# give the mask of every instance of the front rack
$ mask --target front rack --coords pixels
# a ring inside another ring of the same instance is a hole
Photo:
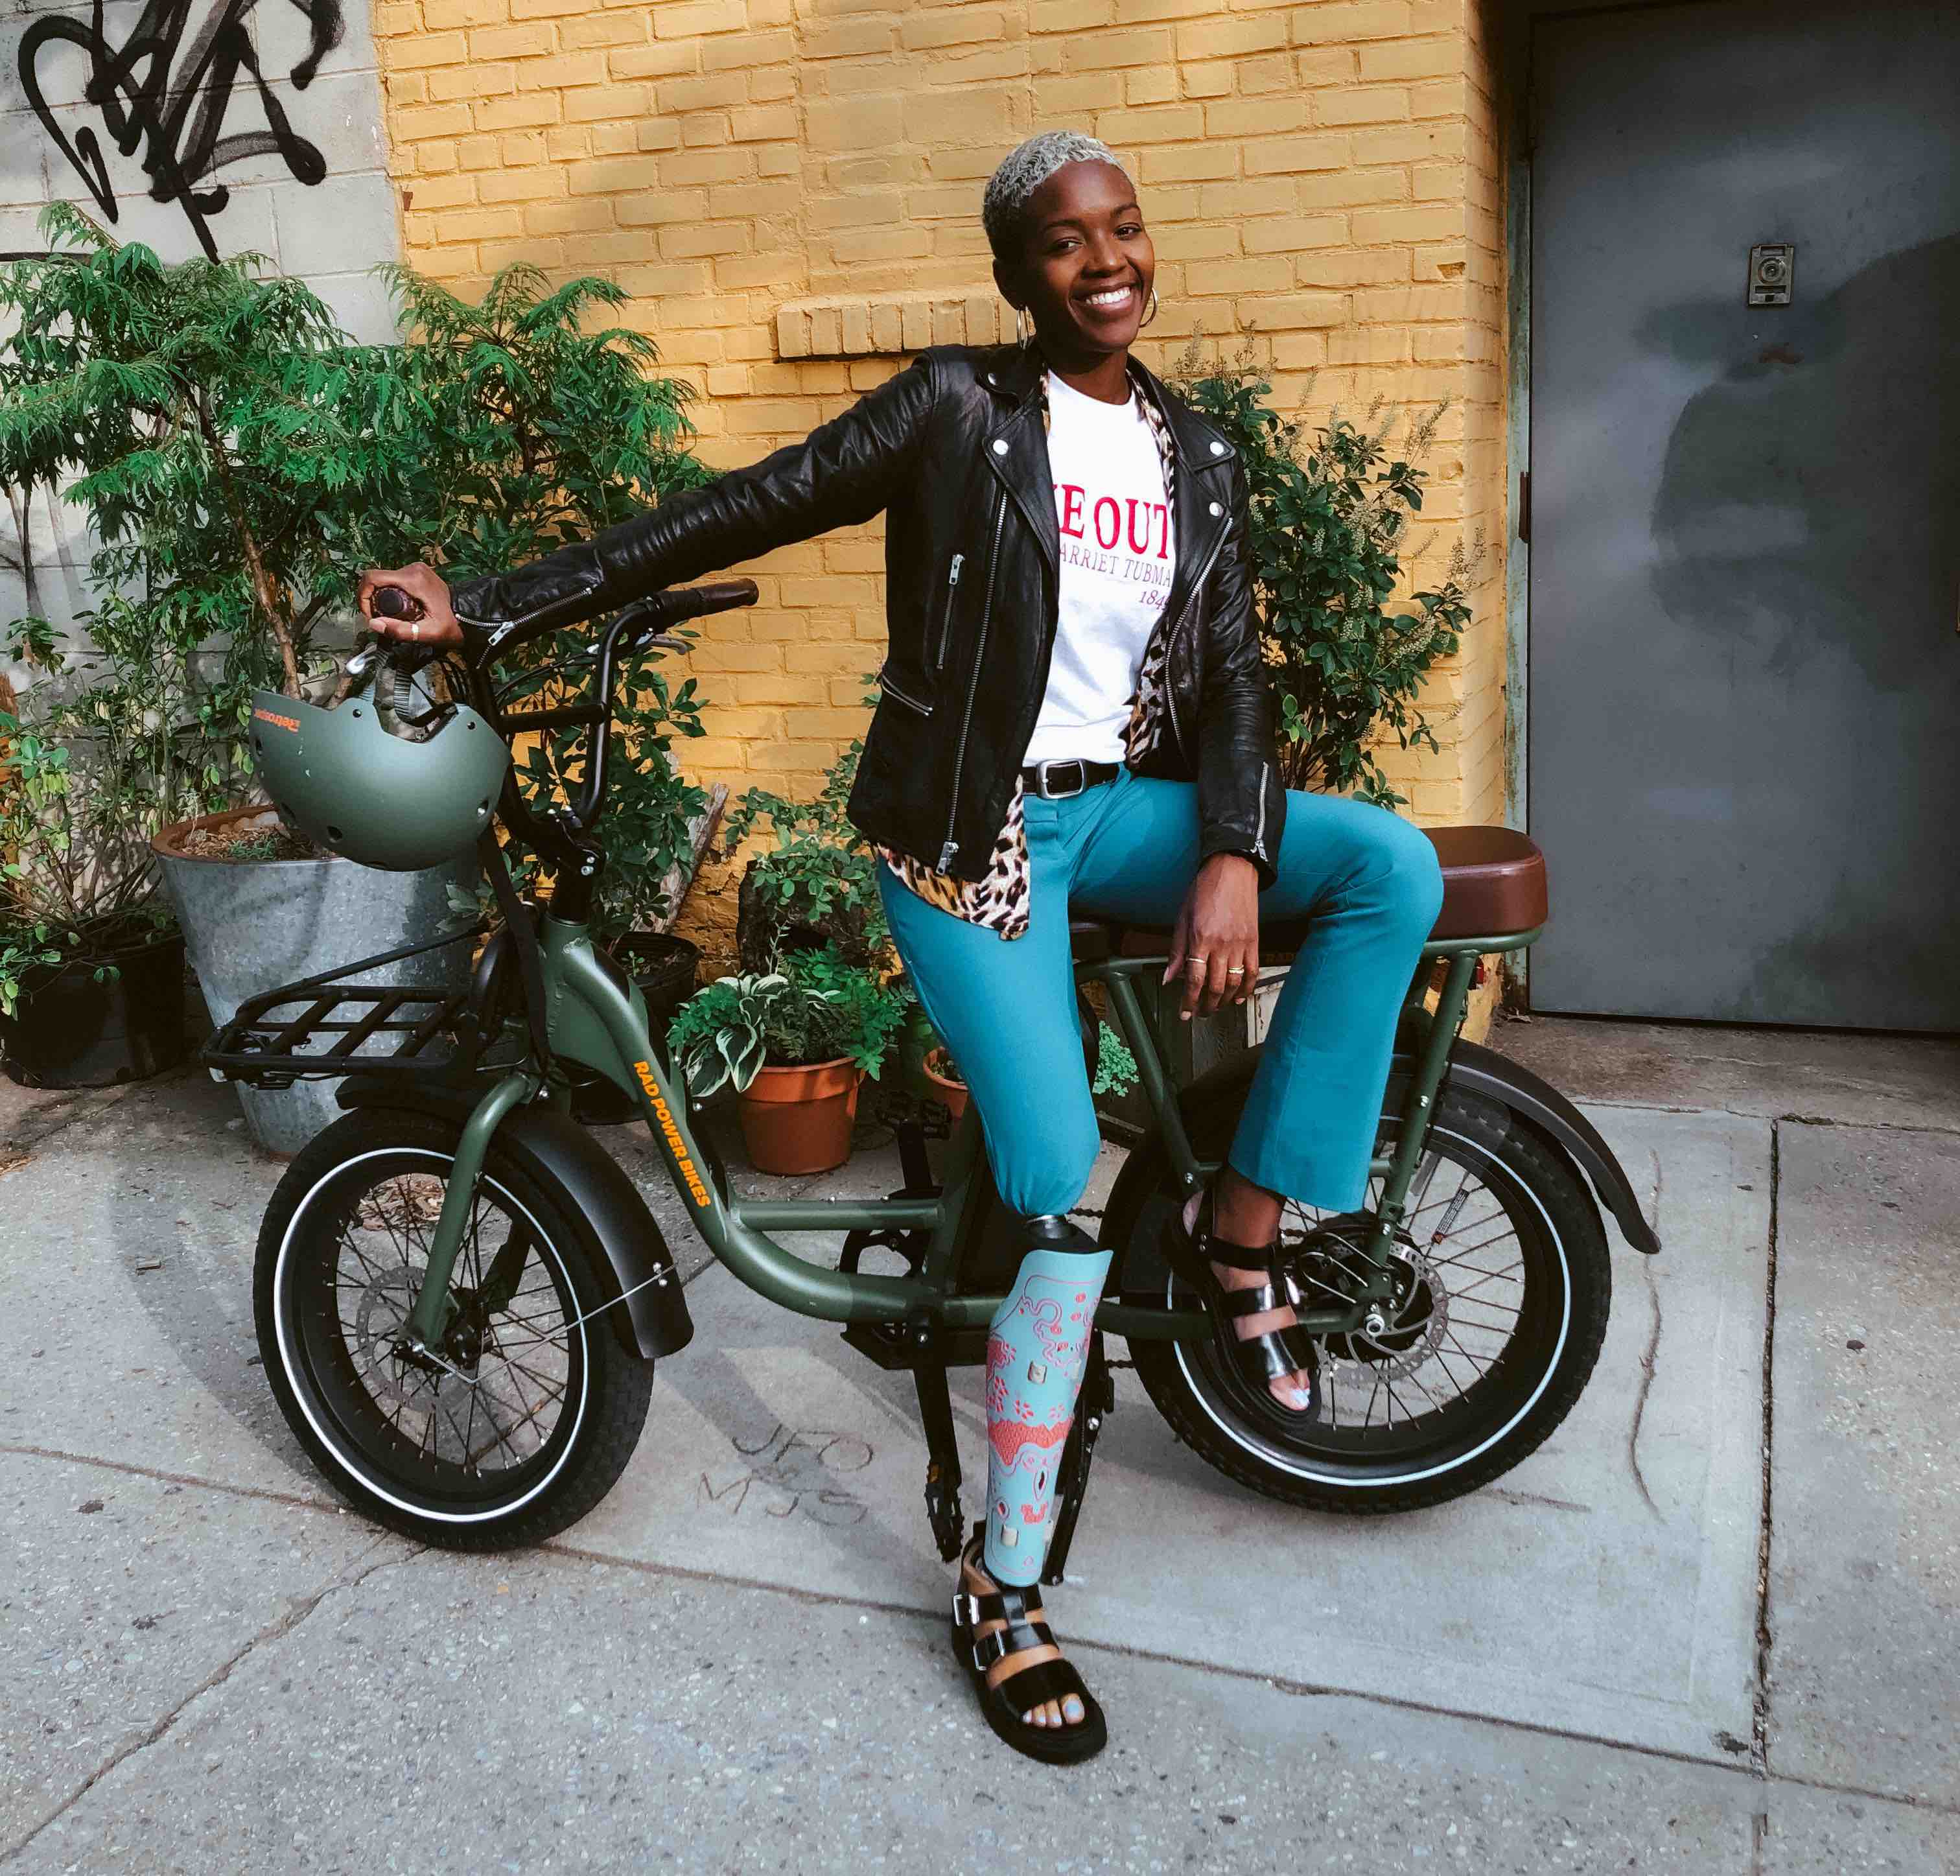
[[[257,995],[240,1005],[203,1051],[201,1060],[221,1078],[269,1090],[288,1087],[297,1081],[360,1075],[467,1077],[475,1071],[483,1043],[483,1016],[501,947],[492,938],[466,989],[442,985],[361,985],[346,980],[391,963],[476,939],[483,927],[476,925],[428,940],[404,946]]]

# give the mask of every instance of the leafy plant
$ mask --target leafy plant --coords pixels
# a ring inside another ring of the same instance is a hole
[[[694,431],[686,415],[691,387],[654,372],[658,351],[648,336],[621,326],[592,326],[594,314],[625,303],[628,296],[612,282],[587,276],[553,288],[538,268],[520,263],[501,271],[476,304],[399,265],[383,267],[409,336],[402,345],[343,348],[336,362],[348,374],[339,410],[350,478],[368,494],[361,565],[396,565],[420,557],[441,565],[451,578],[501,572],[626,518],[674,490],[712,480],[713,473],[687,452]]]
[[[677,1012],[667,1036],[670,1059],[685,1077],[696,1099],[706,1099],[727,1085],[744,1091],[764,1065],[766,1046],[764,1035],[778,1005],[800,994],[780,973],[724,976],[697,992]]]
[[[903,996],[833,950],[796,954],[783,972],[721,977],[683,1004],[669,1031],[670,1058],[686,1077],[696,1099],[705,1099],[726,1085],[746,1091],[762,1067],[809,1065],[846,1058],[874,1078],[905,1014]]]
[[[148,247],[118,242],[68,204],[46,209],[40,224],[52,253],[0,268],[0,319],[11,329],[0,372],[0,482],[18,492],[46,485],[87,510],[100,540],[89,569],[97,607],[88,621],[93,641],[125,673],[154,664],[171,702],[191,710],[202,736],[196,781],[212,805],[247,760],[243,733],[252,689],[267,684],[299,697],[313,626],[352,581],[345,541],[349,468],[338,453],[343,432],[328,410],[339,333],[326,306],[298,280],[261,275],[256,256],[164,265]]]
[[[51,928],[43,924],[11,932],[0,931],[0,1016],[13,1018],[33,977],[59,968],[65,959],[62,950],[50,942]]]
[[[812,1046],[827,1048],[833,1038],[838,1046],[830,1053],[803,1056],[805,1061],[832,1059],[838,1054],[848,1055],[858,1068],[874,1080],[906,1018],[907,1000],[904,993],[881,978],[876,970],[851,962],[840,947],[791,954],[784,968],[791,981],[826,1002],[827,1013]]]
[[[743,881],[740,941],[744,963],[761,963],[810,938],[833,944],[855,963],[868,963],[883,955],[889,940],[877,884],[877,856],[850,821],[846,807],[864,745],[854,740],[829,771],[815,800],[797,802],[762,788],[749,788],[723,824],[723,846],[731,852],[765,820],[775,844],[754,858]]]
[[[1411,425],[1401,457],[1389,454],[1387,425],[1364,429],[1341,417],[1308,433],[1265,406],[1271,386],[1254,366],[1251,340],[1234,358],[1205,364],[1195,337],[1173,369],[1179,390],[1233,441],[1249,480],[1249,549],[1265,655],[1278,694],[1278,764],[1287,785],[1353,793],[1389,807],[1402,801],[1378,763],[1373,745],[1392,734],[1402,748],[1439,747],[1418,699],[1427,672],[1456,650],[1471,613],[1464,594],[1476,556],[1455,548],[1442,581],[1411,597],[1411,610],[1391,610],[1390,598],[1401,578],[1411,518],[1420,511],[1427,473],[1415,464],[1431,444],[1443,409]]]
[[[1104,1021],[1099,1028],[1097,1067],[1091,1084],[1093,1094],[1120,1095],[1128,1092],[1138,1080],[1139,1071],[1134,1054],[1111,1024]]]
[[[17,495],[45,484],[87,508],[102,542],[91,562],[89,633],[118,675],[111,712],[129,704],[152,728],[154,788],[182,816],[235,800],[251,771],[245,729],[253,689],[275,683],[292,696],[330,666],[311,644],[317,626],[348,607],[362,569],[428,558],[457,577],[505,568],[583,537],[711,473],[688,454],[687,387],[651,373],[657,353],[645,336],[591,319],[625,297],[608,282],[582,279],[553,289],[535,268],[507,269],[475,305],[400,267],[387,270],[411,332],[403,344],[355,346],[302,284],[263,274],[259,256],[165,265],[146,247],[120,244],[72,208],[59,204],[42,218],[54,254],[0,269],[0,317],[14,330],[0,346],[0,483]],[[662,887],[705,798],[674,770],[673,739],[702,734],[694,681],[671,686],[651,651],[622,674],[622,707],[603,832],[611,852],[599,917],[609,932],[651,922],[667,910]],[[556,701],[586,635],[565,632],[528,648],[512,695]],[[580,779],[572,736],[554,734],[520,747],[520,776],[547,801]]]
[[[155,672],[109,656],[79,659],[64,668],[60,638],[39,620],[21,621],[9,632],[0,648],[45,674],[13,712],[0,712],[0,1013],[11,1017],[36,981],[72,960],[89,963],[98,980],[116,975],[112,954],[170,928],[171,915],[158,896],[149,838],[196,792],[167,727],[168,694]]]
[[[386,268],[410,338],[404,346],[351,349],[345,447],[368,499],[363,564],[439,563],[451,579],[503,570],[587,537],[673,492],[711,479],[712,472],[690,454],[689,386],[654,373],[658,354],[651,339],[621,326],[592,326],[593,316],[628,297],[610,282],[586,277],[553,288],[537,268],[518,264],[497,275],[479,304],[466,301],[402,266]],[[695,680],[670,683],[656,648],[631,659],[621,673],[602,834],[609,856],[597,899],[596,922],[608,935],[651,925],[669,911],[663,884],[674,865],[692,855],[689,824],[706,806],[706,795],[676,772],[673,741],[703,735]],[[568,701],[591,635],[590,628],[552,634],[504,665],[508,704]],[[518,775],[536,802],[562,798],[583,784],[583,731],[542,734],[519,745]],[[534,857],[510,853],[523,884],[536,870]]]

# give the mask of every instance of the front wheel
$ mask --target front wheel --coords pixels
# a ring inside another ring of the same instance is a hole
[[[493,1141],[451,1277],[448,1324],[436,1349],[410,1349],[405,1332],[447,1188],[459,1129],[434,1117],[379,1110],[349,1114],[298,1155],[277,1189],[261,1228],[255,1272],[255,1313],[263,1365],[289,1425],[331,1486],[370,1517],[396,1530],[444,1548],[478,1551],[542,1541],[590,1510],[615,1483],[632,1454],[649,1408],[653,1367],[625,1350],[604,1307],[612,1293],[599,1282],[600,1251],[567,1193],[536,1177]]]
[[[1363,1514],[1409,1510],[1443,1502],[1488,1484],[1535,1450],[1567,1415],[1589,1378],[1605,1335],[1612,1292],[1609,1254],[1599,1211],[1577,1171],[1558,1146],[1494,1103],[1455,1093],[1440,1099],[1408,1199],[1403,1234],[1394,1257],[1395,1298],[1376,1330],[1320,1338],[1322,1403],[1305,1424],[1245,1381],[1210,1342],[1131,1343],[1140,1379],[1175,1432],[1215,1468],[1269,1497],[1317,1508]],[[1370,1181],[1368,1211],[1335,1217],[1289,1202],[1281,1228],[1294,1292],[1307,1307],[1351,1295],[1381,1183]],[[1179,1199],[1166,1171],[1135,1215],[1131,1241],[1160,1233]],[[1236,1106],[1209,1116],[1195,1146],[1206,1158],[1222,1157],[1237,1120]],[[1377,1153],[1393,1148],[1400,1116],[1384,1113]],[[1172,1278],[1166,1297],[1187,1307],[1191,1299]]]

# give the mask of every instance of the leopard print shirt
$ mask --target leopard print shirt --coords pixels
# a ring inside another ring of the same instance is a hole
[[[994,842],[984,877],[972,882],[934,870],[911,855],[880,846],[877,850],[892,872],[908,889],[938,908],[1012,941],[1025,935],[1029,925],[1030,865],[1025,833],[1023,785],[1017,776],[1004,823]],[[1169,647],[1170,616],[1166,608],[1145,649],[1125,734],[1125,763],[1133,769],[1155,748],[1167,725],[1167,704],[1163,677]],[[1167,503],[1175,505],[1175,459],[1169,422],[1134,372],[1140,404],[1160,453]],[[1039,393],[1045,434],[1049,425],[1045,371]]]

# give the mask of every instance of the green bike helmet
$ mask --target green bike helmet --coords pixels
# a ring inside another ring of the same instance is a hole
[[[396,871],[417,871],[440,864],[473,847],[492,819],[511,760],[508,748],[485,720],[466,705],[447,705],[408,732],[370,696],[356,693],[329,710],[263,690],[255,693],[250,735],[257,772],[283,818],[319,845],[369,867]]]

